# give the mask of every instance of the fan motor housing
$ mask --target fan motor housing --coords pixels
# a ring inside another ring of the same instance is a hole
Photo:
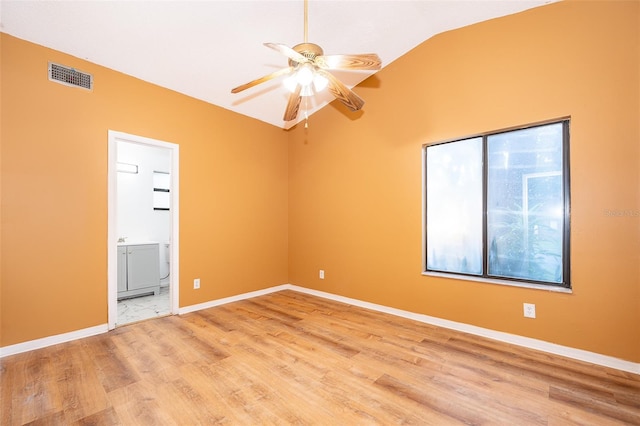
[[[309,59],[312,60],[316,57],[324,54],[323,49],[319,45],[312,43],[300,43],[302,44],[295,45],[292,49]],[[299,62],[289,59],[289,66],[296,66]]]

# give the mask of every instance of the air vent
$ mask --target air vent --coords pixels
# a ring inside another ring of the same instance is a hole
[[[83,88],[91,91],[93,87],[93,75],[76,70],[72,68],[53,63],[49,63],[48,71],[49,75],[49,80],[70,86]]]

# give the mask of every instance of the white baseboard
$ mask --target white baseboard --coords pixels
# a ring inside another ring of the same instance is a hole
[[[640,375],[640,363],[636,363],[609,356],[560,345],[540,340],[511,334],[448,320],[398,309],[311,289],[289,284],[281,285],[181,308],[178,313],[184,314],[196,311],[285,290],[291,290],[401,317],[425,323],[459,331],[515,345],[537,350]],[[97,326],[0,348],[0,358],[98,334],[108,332],[108,324]]]
[[[61,334],[38,339],[25,342],[4,347],[0,347],[0,358],[50,346],[100,334],[104,333],[108,331],[108,324],[104,324]]]
[[[107,324],[97,326],[66,333],[29,341],[4,347],[0,347],[0,358],[46,347],[99,334],[110,331]],[[183,314],[213,307],[229,303],[259,296],[283,290],[293,288],[288,284],[276,286],[261,290],[246,293],[234,296],[203,303],[180,308],[178,314]]]
[[[180,315],[192,312],[226,304],[259,296],[287,289],[292,289],[292,285],[287,284],[276,286],[265,289],[250,292],[215,300],[194,305],[187,306],[179,309],[178,315]]]
[[[515,345],[566,357],[640,375],[640,364],[613,357],[560,345],[540,340],[502,332],[457,322],[421,314],[414,313],[346,297],[293,285],[289,285],[287,288],[296,291],[356,306],[390,314],[420,322],[467,333]]]

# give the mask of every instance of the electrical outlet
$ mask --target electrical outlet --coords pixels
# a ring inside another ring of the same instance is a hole
[[[529,318],[536,318],[536,308],[535,304],[528,303],[524,303],[523,306],[524,313],[524,317]]]
[[[200,287],[200,279],[198,278],[196,279],[194,279],[193,285],[194,289],[199,289]]]
[[[325,271],[323,270],[319,270],[319,277],[320,279],[324,279],[325,277]]]

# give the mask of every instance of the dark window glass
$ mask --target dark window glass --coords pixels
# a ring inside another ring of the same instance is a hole
[[[426,187],[426,270],[475,275],[485,277],[539,283],[569,287],[569,230],[568,121],[562,121],[425,147]]]

